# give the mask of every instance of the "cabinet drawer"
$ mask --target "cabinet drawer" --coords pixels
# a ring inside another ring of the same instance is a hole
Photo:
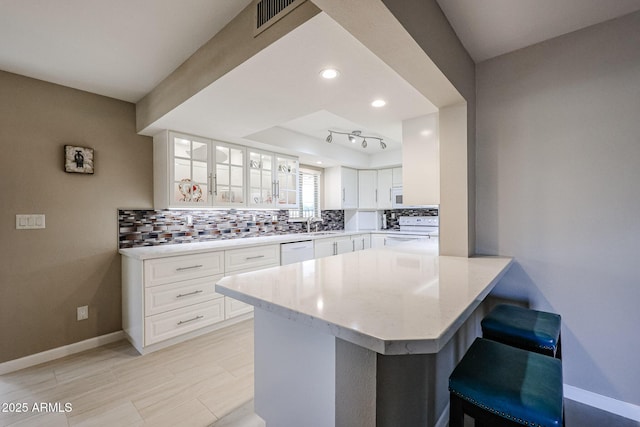
[[[144,267],[145,281],[145,286],[153,286],[202,277],[223,274],[224,270],[223,258],[224,254],[222,251],[190,255],[185,255],[156,259],[145,261]]]
[[[145,318],[145,345],[149,345],[205,327],[224,320],[224,298],[220,298],[204,302],[183,308],[170,311]]]
[[[233,317],[253,311],[253,306],[249,304],[240,301],[229,297],[225,297],[225,319],[229,319]]]
[[[238,249],[229,250],[225,252],[225,270],[227,274],[235,271],[244,270],[257,269],[280,265],[280,245],[269,245],[267,246],[262,246]]]
[[[163,285],[156,286],[146,289],[145,294],[145,315],[148,316],[210,300],[224,296],[215,292],[215,283],[223,277],[222,275],[194,279]]]

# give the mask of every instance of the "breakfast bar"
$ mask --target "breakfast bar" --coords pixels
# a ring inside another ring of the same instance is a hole
[[[457,257],[439,256],[427,242],[382,249],[372,249],[225,277],[217,283],[215,291],[255,306],[255,412],[270,426],[389,426],[410,425],[435,426],[445,421],[448,402],[447,377],[472,341],[478,334],[479,320],[484,313],[482,302],[509,267],[512,260],[506,257]]]

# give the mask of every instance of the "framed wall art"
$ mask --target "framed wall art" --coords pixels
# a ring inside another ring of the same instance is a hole
[[[64,146],[65,156],[65,172],[73,173],[94,174],[94,151],[92,148],[66,145]]]

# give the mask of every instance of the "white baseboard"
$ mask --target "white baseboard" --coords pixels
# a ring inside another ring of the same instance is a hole
[[[92,338],[65,346],[56,348],[24,357],[6,362],[0,363],[0,375],[2,375],[40,364],[60,358],[104,345],[124,339],[125,337],[123,330]]]
[[[448,427],[449,417],[449,411],[450,405],[448,402],[444,410],[441,414],[435,425],[435,427]]]
[[[615,399],[572,386],[564,383],[564,397],[567,399],[611,413],[640,423],[640,406]]]

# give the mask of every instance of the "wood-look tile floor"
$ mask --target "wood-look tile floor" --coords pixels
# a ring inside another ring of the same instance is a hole
[[[209,426],[253,398],[253,321],[249,320],[141,357],[127,341],[122,341],[9,374],[0,376],[0,426],[186,426],[190,427]],[[59,408],[53,407],[51,412],[33,412],[33,404],[59,403]],[[16,404],[26,404],[27,412],[16,412]],[[71,411],[64,413],[64,406],[71,403]]]

